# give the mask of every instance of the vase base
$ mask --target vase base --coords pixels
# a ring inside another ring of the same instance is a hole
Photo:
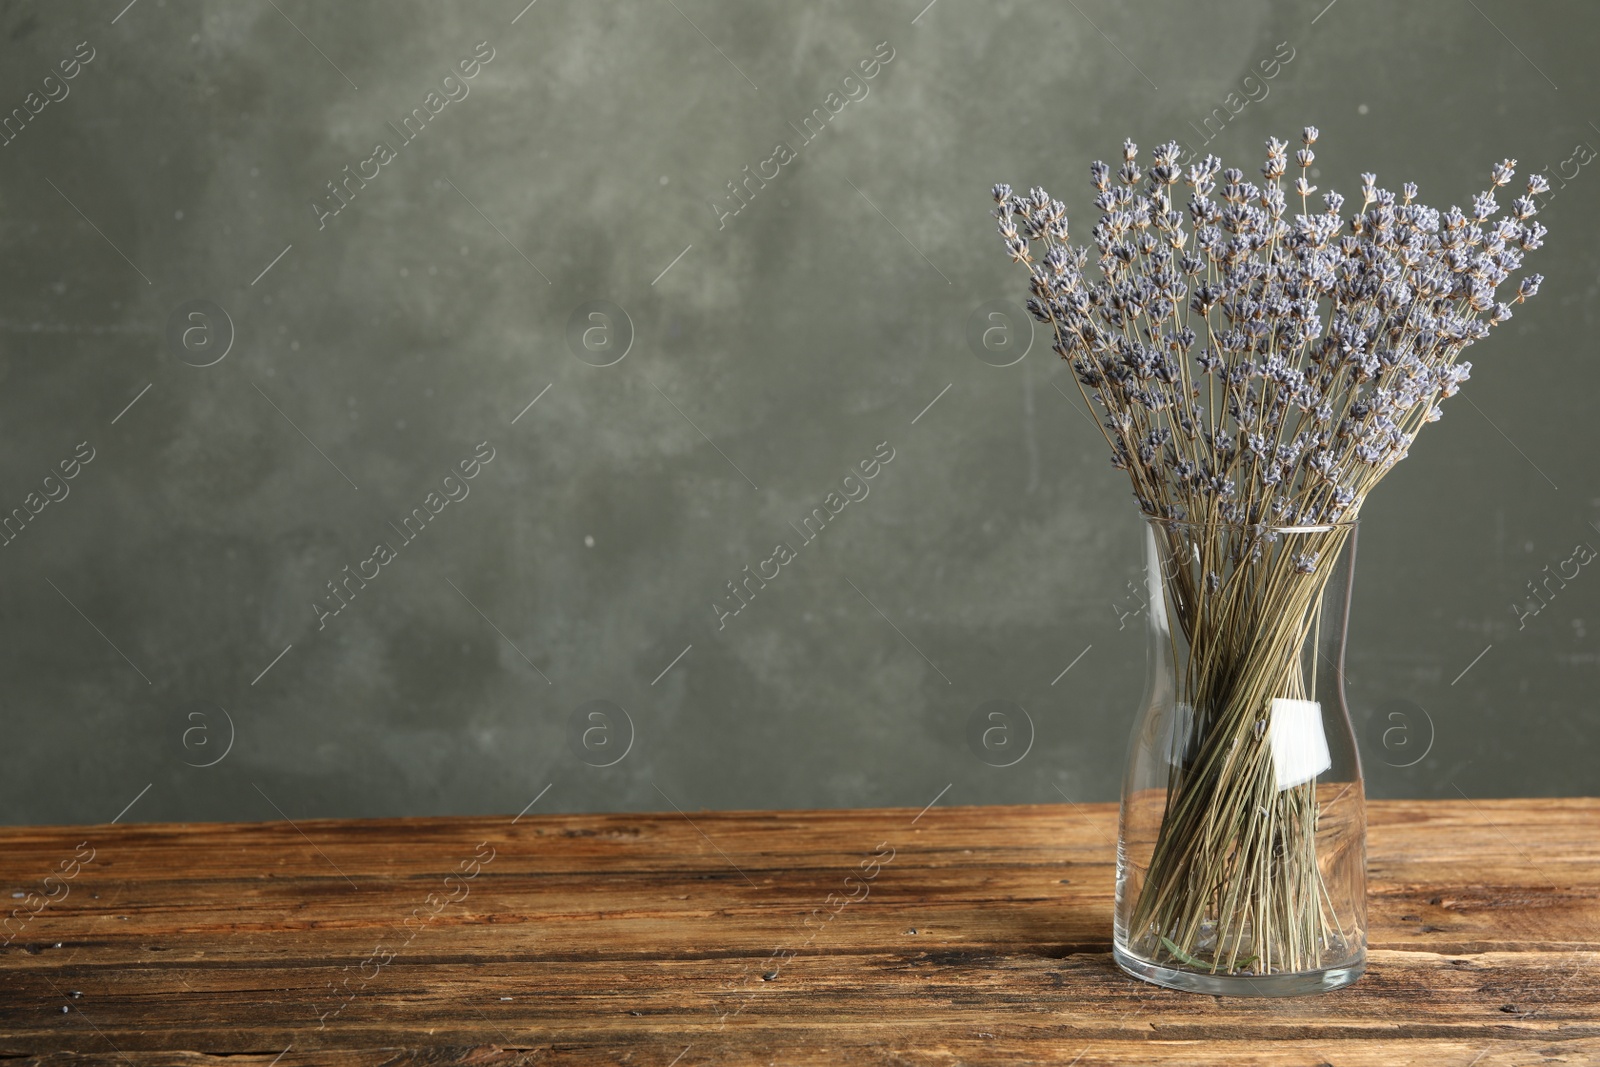
[[[1222,996],[1281,997],[1308,995],[1332,991],[1353,984],[1365,971],[1365,959],[1351,964],[1308,971],[1262,975],[1246,974],[1214,974],[1174,968],[1148,962],[1125,952],[1120,946],[1114,946],[1114,959],[1123,970],[1134,977],[1161,986],[1184,991]]]

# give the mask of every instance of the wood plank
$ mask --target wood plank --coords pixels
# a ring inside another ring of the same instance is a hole
[[[758,1063],[1077,1063],[1600,1064],[1600,800],[1374,802],[1371,806],[1370,971],[1355,987],[1326,996],[1269,1001],[1212,998],[1160,989],[1125,977],[1109,959],[1116,806],[1104,805],[524,817],[115,826],[0,829],[0,890],[55,894],[0,952],[0,1058],[27,1063],[271,1063],[488,1063]],[[75,851],[94,854],[68,881],[43,885]]]

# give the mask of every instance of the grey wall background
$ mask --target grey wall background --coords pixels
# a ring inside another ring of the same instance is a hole
[[[1140,562],[1136,508],[1043,338],[1014,366],[986,365],[965,340],[974,309],[1023,294],[987,217],[990,183],[1045,184],[1090,225],[1087,167],[1130,135],[1147,148],[1173,136],[1254,172],[1266,137],[1320,125],[1319,184],[1354,194],[1361,170],[1419,183],[1428,203],[1466,202],[1503,155],[1551,175],[1544,292],[1473,354],[1474,380],[1364,510],[1350,656],[1350,694],[1375,796],[1476,796],[1595,792],[1600,581],[1585,571],[1521,626],[1512,605],[1583,542],[1600,545],[1595,443],[1598,144],[1592,4],[1294,2],[753,4],[715,1],[399,3],[100,1],[4,4],[0,20],[0,107],[18,107],[85,40],[94,56],[0,153],[0,506],[15,508],[83,441],[95,457],[0,553],[1,819],[59,824],[124,820],[264,819],[550,810],[899,805],[1113,799],[1143,668],[1143,637],[1128,588]],[[319,631],[314,602],[484,440],[495,457],[422,534]],[[884,441],[895,458],[749,606],[720,629],[712,604]],[[322,229],[310,203],[372,151],[482,41],[493,60]],[[993,698],[1018,702],[1036,727],[1027,757],[1005,769],[984,764],[964,741],[973,709]],[[594,300],[624,308],[633,338],[620,363],[569,345],[568,319]],[[882,41],[894,56],[809,144],[793,130]],[[735,216],[726,189],[783,141],[798,155]],[[223,308],[187,348],[168,341],[169,317],[201,298]],[[601,698],[627,711],[627,756],[625,719],[583,749],[579,708]],[[1243,79],[1285,43],[1292,57],[1265,86]],[[1229,121],[1208,145],[1197,132],[1218,107]]]

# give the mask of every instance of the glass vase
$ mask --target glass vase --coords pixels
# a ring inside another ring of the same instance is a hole
[[[1144,575],[1148,640],[1146,691],[1132,732],[1121,803],[1113,954],[1124,971],[1161,986],[1213,994],[1282,997],[1330,990],[1355,982],[1365,968],[1366,927],[1365,818],[1363,777],[1343,690],[1344,655],[1357,523],[1284,527],[1189,523],[1146,517]]]

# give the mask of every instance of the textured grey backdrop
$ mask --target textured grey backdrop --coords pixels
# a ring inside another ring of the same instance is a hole
[[[821,806],[1112,799],[1143,671],[1136,508],[1043,338],[1015,364],[968,344],[975,312],[1023,292],[987,217],[990,183],[1047,184],[1088,228],[1087,164],[1132,136],[1147,148],[1173,136],[1254,172],[1266,137],[1320,125],[1319,184],[1354,194],[1361,170],[1419,182],[1429,203],[1465,202],[1503,155],[1550,174],[1543,294],[1472,355],[1475,379],[1364,510],[1350,655],[1350,694],[1375,795],[1474,796],[1595,792],[1600,576],[1542,585],[1582,543],[1600,545],[1594,422],[1597,168],[1593,4],[1297,2],[755,4],[715,0],[314,3],[309,0],[55,0],[2,6],[0,110],[13,114],[0,151],[0,510],[30,513],[2,548],[0,820],[67,823],[124,820],[194,820],[522,811]],[[975,708],[1012,700],[1032,718],[1032,747],[1009,768],[985,764],[966,742]],[[736,616],[727,584],[762,566],[783,541],[795,554]],[[810,543],[795,528],[833,492],[848,503]],[[394,529],[417,507],[429,521],[409,542]],[[377,573],[344,601],[327,583]]]

